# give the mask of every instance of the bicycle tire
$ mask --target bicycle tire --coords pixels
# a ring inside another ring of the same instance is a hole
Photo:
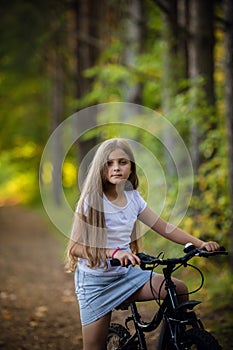
[[[222,348],[212,334],[203,329],[197,328],[193,328],[184,332],[184,333],[181,340],[180,338],[180,344],[183,344],[182,345],[181,349],[188,350],[195,350],[193,349],[200,350],[218,350],[222,349]]]
[[[115,323],[111,323],[109,330],[107,341],[107,350],[120,350],[121,348],[130,337],[131,336],[128,330],[123,326],[119,324]],[[133,344],[132,344],[127,347],[127,350],[134,350],[138,348],[136,344],[137,343]]]
[[[187,330],[179,337],[178,344],[178,349],[183,350],[218,350],[222,349],[218,342],[210,333],[203,329],[199,328],[192,328],[188,330]],[[168,333],[165,337],[164,334],[163,335],[159,341],[158,345],[158,349],[165,350],[176,350],[177,348],[173,342],[168,335]]]

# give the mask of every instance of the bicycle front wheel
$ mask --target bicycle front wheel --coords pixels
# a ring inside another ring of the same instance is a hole
[[[221,348],[216,339],[208,332],[202,329],[197,328],[193,328],[184,332],[183,336],[182,337],[179,342],[181,350],[220,350]]]

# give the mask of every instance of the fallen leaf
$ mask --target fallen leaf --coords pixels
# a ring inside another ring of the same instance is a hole
[[[4,320],[10,320],[12,318],[10,313],[8,309],[3,309],[2,312],[2,316]]]
[[[49,309],[45,306],[40,306],[36,308],[35,315],[38,317],[44,317],[48,310]]]

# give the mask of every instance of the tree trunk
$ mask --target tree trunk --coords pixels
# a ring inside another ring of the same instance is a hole
[[[79,99],[86,95],[92,89],[92,79],[85,77],[85,70],[93,66],[97,61],[103,41],[101,41],[104,11],[105,12],[104,1],[93,1],[89,0],[85,1],[81,0],[74,0],[74,9],[76,24],[77,39],[76,40],[76,98]],[[83,140],[80,138],[77,142],[78,157],[79,165],[85,156],[98,142],[98,137],[93,137],[87,140]],[[95,116],[91,115],[86,116],[85,124],[87,128],[84,132],[88,131],[88,125],[95,125],[96,123]],[[79,130],[83,130],[83,121],[79,117],[77,120],[76,126]]]
[[[144,34],[143,27],[143,7],[142,0],[133,0],[126,2],[125,6],[126,14],[125,27],[125,31],[123,40],[125,41],[124,62],[125,65],[130,67],[134,66],[136,57],[140,54],[143,44],[143,38]],[[127,86],[125,89],[125,101],[140,104],[142,101],[142,85],[138,83],[133,86]]]
[[[172,0],[167,2],[167,12],[164,13],[165,35],[165,41],[167,44],[167,49],[165,53],[164,62],[164,78],[163,101],[163,109],[166,115],[170,113],[172,108],[173,101],[173,97],[177,94],[177,81],[179,73],[176,66],[177,64],[177,59],[178,45],[177,47],[178,39],[178,33],[177,10],[177,0]]]
[[[166,1],[166,10],[163,15],[164,17],[164,24],[165,28],[164,32],[166,45],[166,50],[164,56],[164,70],[163,93],[163,110],[166,116],[169,120],[169,115],[172,114],[174,106],[174,101],[175,97],[178,93],[179,89],[179,82],[183,77],[181,68],[182,66],[179,59],[182,54],[179,50],[179,45],[180,31],[178,27],[178,5],[177,0],[172,0],[170,1]],[[173,163],[171,159],[166,150],[164,153],[164,165],[166,169],[166,174],[170,177],[176,176],[176,170]],[[169,150],[175,149],[176,145],[176,141],[173,136],[165,130],[163,136],[163,142],[166,148]]]
[[[52,93],[52,130],[54,131],[59,125],[63,121],[64,103],[64,78],[63,69],[62,58],[59,54],[56,46],[53,53],[52,66],[52,82],[53,86]],[[57,132],[57,137],[53,138],[52,155],[53,169],[52,173],[53,193],[53,198],[56,205],[59,206],[61,203],[61,195],[62,171],[61,173],[62,165],[62,146],[61,135]]]
[[[189,75],[189,59],[188,46],[189,36],[188,32],[189,28],[189,19],[190,15],[189,12],[189,0],[179,0],[177,4],[177,10],[178,32],[178,51],[180,66],[180,72],[181,78],[186,79],[188,79]]]
[[[228,137],[229,163],[229,178],[230,196],[231,210],[233,211],[233,4],[232,0],[224,0],[224,14],[226,26],[225,31],[225,59],[226,93],[226,117]],[[232,213],[231,217],[230,242],[230,251],[233,252],[233,212]],[[231,255],[231,267],[233,271],[233,255]]]
[[[196,80],[200,77],[204,79],[203,91],[205,100],[208,106],[214,106],[215,102],[214,81],[214,61],[213,57],[214,41],[214,29],[213,25],[214,11],[214,4],[212,0],[190,0],[190,29],[189,52],[189,75],[191,79]],[[203,160],[199,147],[200,143],[204,136],[200,131],[200,124],[195,120],[193,120],[192,135],[192,153],[194,172],[197,173],[200,165]],[[197,101],[191,101],[198,105],[198,98]],[[201,115],[197,118],[201,121]],[[215,128],[213,124],[210,128]]]

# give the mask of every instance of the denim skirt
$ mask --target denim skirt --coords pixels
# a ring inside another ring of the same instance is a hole
[[[129,267],[127,273],[113,276],[97,276],[83,271],[77,268],[75,274],[75,287],[77,298],[79,303],[81,323],[84,326],[93,322],[104,316],[115,309],[132,295],[150,279],[151,271],[144,271],[137,267]]]

